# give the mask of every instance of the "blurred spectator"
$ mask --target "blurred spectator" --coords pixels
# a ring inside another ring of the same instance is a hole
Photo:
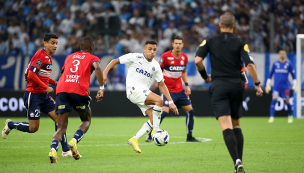
[[[125,90],[125,77],[123,76],[124,72],[118,72],[120,67],[121,68],[124,67],[124,64],[119,64],[115,66],[109,71],[108,78],[107,89],[111,91],[120,91]]]
[[[67,15],[67,19],[66,17],[60,24],[59,27],[59,31],[61,31],[65,36],[69,36],[71,33],[74,26],[74,22],[71,18],[71,14],[69,12]]]
[[[15,56],[22,55],[22,53],[19,48],[18,48],[14,46],[12,41],[9,41],[8,43],[8,47],[6,51],[6,55],[11,56]]]
[[[21,47],[22,54],[25,55],[30,55],[30,56],[34,55],[34,54],[36,51],[36,47],[34,43],[30,41],[29,37],[27,35],[25,38],[24,36],[24,41]]]

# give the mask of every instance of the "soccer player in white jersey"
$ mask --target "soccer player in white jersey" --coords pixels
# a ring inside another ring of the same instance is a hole
[[[133,148],[137,153],[142,153],[138,145],[138,139],[148,133],[153,127],[152,136],[155,131],[159,129],[159,127],[163,102],[162,97],[154,93],[149,89],[155,79],[159,84],[159,89],[167,99],[169,102],[169,108],[176,114],[178,114],[178,110],[174,103],[164,82],[163,74],[159,64],[154,58],[156,54],[157,48],[157,44],[154,40],[150,40],[145,43],[144,49],[144,53],[129,53],[111,61],[106,68],[103,73],[104,83],[106,83],[108,71],[112,68],[117,64],[128,64],[128,71],[126,79],[126,91],[127,97],[130,101],[138,106],[141,110],[144,116],[148,115],[150,120],[144,123],[141,129],[137,132],[135,136],[129,139],[128,142]]]

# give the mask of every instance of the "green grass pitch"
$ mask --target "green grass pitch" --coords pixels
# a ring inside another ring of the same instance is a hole
[[[160,127],[168,131],[170,136],[170,140],[169,144],[163,147],[159,147],[151,143],[146,143],[144,140],[146,136],[142,137],[139,142],[142,153],[138,154],[127,144],[127,140],[135,134],[147,119],[147,117],[140,117],[136,118],[93,118],[91,126],[87,133],[77,146],[80,153],[83,157],[77,161],[72,158],[65,158],[61,157],[61,145],[58,152],[59,159],[57,164],[49,164],[48,157],[49,147],[51,143],[54,132],[54,124],[50,118],[41,118],[39,131],[33,134],[23,133],[13,129],[7,139],[0,139],[0,172],[4,173],[9,172],[70,172],[74,173],[99,172],[128,172],[132,173],[155,172],[176,172],[233,173],[234,169],[232,160],[224,143],[221,130],[219,125],[215,118],[196,118],[194,128],[193,135],[199,139],[206,141],[201,143],[186,143],[186,134],[185,117],[166,118]],[[287,124],[287,118],[275,118],[274,123],[270,124],[267,123],[268,118],[242,118],[241,124],[245,140],[243,160],[244,166],[246,173],[284,173],[288,172],[299,173],[304,173],[304,119],[295,119],[293,124]],[[70,118],[67,133],[68,141],[70,140],[77,129],[80,122],[79,118]],[[13,121],[28,121],[24,118],[13,118]],[[7,118],[0,118],[1,128]]]

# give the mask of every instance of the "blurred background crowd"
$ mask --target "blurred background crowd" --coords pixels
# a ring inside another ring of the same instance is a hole
[[[80,37],[89,36],[95,38],[95,54],[109,53],[114,54],[121,54],[131,52],[142,52],[144,43],[150,39],[155,39],[158,43],[158,55],[170,49],[170,40],[173,35],[181,35],[184,39],[184,52],[194,52],[198,46],[206,37],[219,33],[219,17],[223,11],[231,10],[235,15],[237,24],[234,34],[245,41],[253,52],[275,52],[282,48],[289,52],[295,52],[295,42],[296,34],[304,32],[303,22],[304,18],[304,1],[300,0],[144,0],[39,0],[0,0],[0,55],[32,55],[39,49],[43,47],[43,37],[45,33],[52,32],[59,36],[57,54],[67,55],[79,50],[78,42]]]

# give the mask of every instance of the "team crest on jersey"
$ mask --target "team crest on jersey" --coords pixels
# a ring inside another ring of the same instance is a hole
[[[184,61],[180,61],[181,65],[184,65]]]
[[[199,46],[201,47],[205,45],[206,44],[206,40],[204,40]]]
[[[147,90],[143,90],[143,93],[146,93]]]
[[[44,57],[47,59],[50,57],[46,56]]]
[[[185,57],[183,56],[180,58],[183,60],[185,60]]]
[[[155,67],[152,67],[152,70],[155,71]]]
[[[244,45],[244,50],[249,53],[250,52],[249,48],[247,44]]]
[[[160,58],[159,63],[162,64],[164,60],[162,59],[164,58]]]
[[[35,66],[38,68],[41,66],[42,62],[42,61],[38,59],[36,62]]]

